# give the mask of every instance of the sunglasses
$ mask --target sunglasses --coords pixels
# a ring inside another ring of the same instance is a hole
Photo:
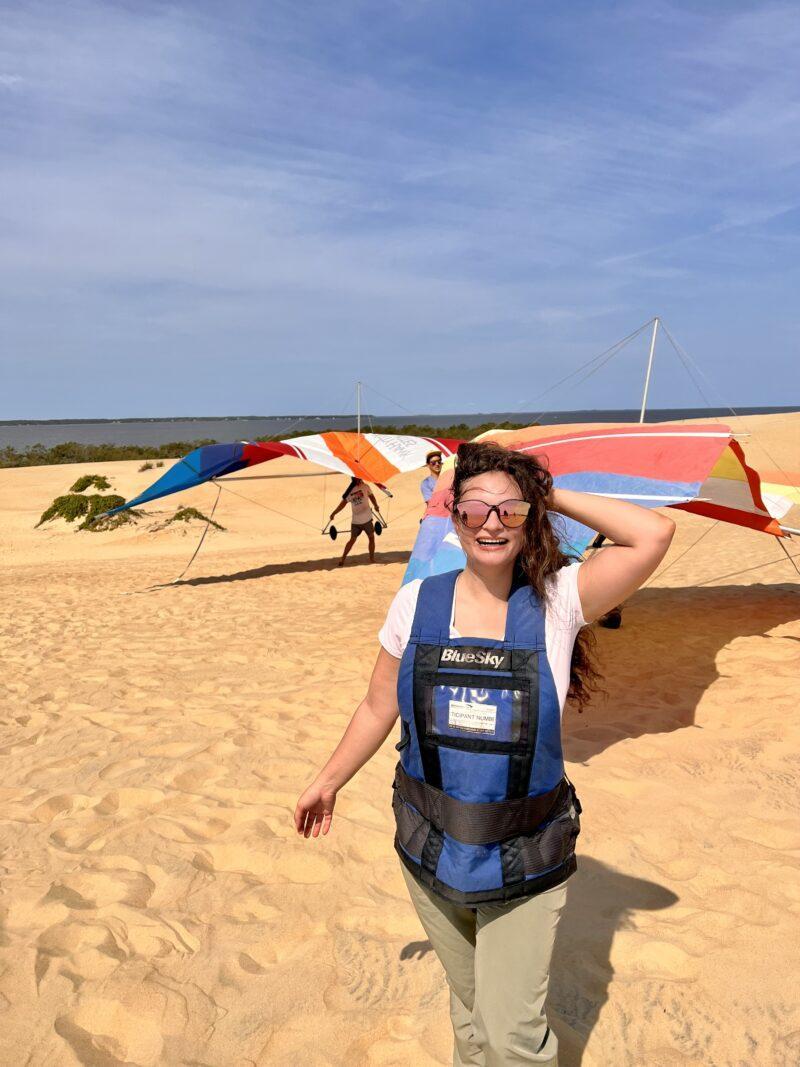
[[[442,465],[442,461],[437,459],[434,459],[429,461],[429,466],[440,466]]]
[[[477,530],[484,526],[492,512],[496,513],[501,524],[506,528],[518,528],[524,524],[530,509],[530,502],[516,499],[510,499],[495,505],[490,505],[482,501],[476,500],[461,501],[453,505],[452,511],[455,519],[468,529]]]

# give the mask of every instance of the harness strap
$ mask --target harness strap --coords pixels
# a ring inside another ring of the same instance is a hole
[[[402,800],[411,805],[438,830],[465,844],[476,845],[494,844],[510,837],[531,832],[541,825],[568,796],[568,786],[565,780],[545,794],[492,802],[471,803],[457,800],[441,790],[406,774],[401,764],[397,764],[394,787]]]
[[[446,644],[449,640],[450,626],[455,584],[460,571],[456,570],[427,578],[422,582],[419,592],[411,631],[409,644]]]

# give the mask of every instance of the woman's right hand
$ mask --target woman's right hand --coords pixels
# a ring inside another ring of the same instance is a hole
[[[295,808],[294,819],[297,832],[307,838],[312,837],[317,838],[321,831],[323,835],[327,835],[331,825],[333,812],[336,800],[337,791],[328,786],[314,782],[304,792],[299,799]]]

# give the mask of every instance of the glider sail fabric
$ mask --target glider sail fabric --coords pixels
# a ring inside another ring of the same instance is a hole
[[[382,487],[394,475],[424,467],[426,453],[440,449],[445,457],[451,456],[461,442],[451,440],[400,435],[327,432],[276,442],[255,443],[243,442],[202,446],[183,457],[150,487],[138,496],[107,514],[113,514],[146,504],[168,495],[198,486],[211,480],[284,456],[299,458],[348,476],[355,476]]]
[[[790,496],[779,492],[762,493],[759,474],[746,463],[743,450],[725,424],[692,425],[662,423],[642,425],[575,424],[556,428],[535,426],[513,431],[490,431],[479,440],[493,440],[515,450],[536,456],[548,466],[557,487],[623,499],[647,507],[674,507],[781,536],[779,520],[793,504]],[[444,469],[429,502],[403,582],[462,567],[465,559],[448,511],[453,474],[452,461]],[[564,551],[575,556],[583,553],[597,532],[559,514],[554,520]]]
[[[707,478],[701,485],[697,500],[676,506],[688,511],[751,528],[778,536],[782,535],[779,519],[784,517],[795,503],[800,503],[798,491],[791,486],[764,482],[757,471],[747,464],[743,449],[736,440],[731,439]]]

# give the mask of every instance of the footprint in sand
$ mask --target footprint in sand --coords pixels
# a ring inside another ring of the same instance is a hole
[[[696,976],[697,966],[692,956],[682,948],[670,942],[654,939],[646,940],[634,945],[633,940],[635,936],[620,932],[615,939],[612,948],[610,962],[619,980],[624,976],[636,981],[657,979],[663,981],[673,981],[678,982],[691,980]]]
[[[55,1030],[71,1047],[81,1063],[109,1067],[156,1067],[164,1062],[162,1058],[163,1042],[158,1021],[127,1010],[119,1001],[96,997],[83,1000],[73,1012],[59,1016],[54,1023]]]
[[[399,943],[354,933],[340,933],[334,940],[336,974],[323,991],[323,999],[329,1011],[349,1011],[380,1006],[383,1011],[391,1004],[401,1004],[408,995],[413,974],[414,996],[426,998],[433,994],[433,989],[426,990],[419,987],[425,983],[400,956]]]
[[[106,816],[111,816],[121,812],[143,809],[150,811],[157,810],[165,801],[165,792],[160,789],[130,788],[123,788],[105,794],[97,805],[95,810],[99,814]]]
[[[53,884],[46,895],[45,900],[60,900],[68,907],[76,910],[100,908],[113,903],[123,903],[136,908],[145,908],[156,887],[149,876],[142,872],[120,869],[87,870],[83,869],[66,874],[57,882]]]
[[[419,926],[410,904],[407,908],[400,910],[393,910],[379,904],[371,908],[344,908],[332,917],[329,924],[333,929],[360,934],[378,939],[397,940],[407,941],[419,932]]]
[[[118,905],[119,918],[123,925],[123,930],[126,944],[132,954],[145,959],[161,958],[174,951],[183,956],[189,956],[199,952],[201,945],[199,939],[186,927],[175,919],[142,912],[131,912],[123,905]]]
[[[309,775],[310,765],[308,760],[286,757],[284,758],[270,758],[262,759],[258,767],[254,772],[255,777],[271,786],[277,786],[281,784],[292,786],[299,781],[304,781]]]
[[[0,747],[0,755],[9,755],[15,752],[41,744],[43,739],[43,734],[36,734],[27,738],[23,738],[16,742]]]
[[[773,901],[765,892],[753,892],[740,885],[720,885],[707,892],[704,902],[707,908],[729,915],[735,916],[740,924],[764,927],[774,926],[781,922],[784,906],[783,900]],[[784,882],[783,887],[791,883]],[[782,884],[775,881],[775,885]]]
[[[384,1010],[393,1003],[402,1004],[413,985],[415,1001],[427,1003],[436,996],[441,980],[434,968],[423,970],[409,962],[403,951],[409,942],[419,937],[419,926],[407,896],[403,907],[392,907],[389,901],[374,905],[343,908],[328,921],[328,929],[333,936],[336,975],[324,991],[325,1005],[332,1010],[349,1010],[379,1006]]]
[[[377,1038],[365,1051],[362,1058],[357,1061],[367,1067],[439,1067],[443,1061],[437,1058],[433,1058],[415,1034],[408,1037],[397,1037],[392,1033],[389,1038]]]
[[[333,863],[323,855],[309,851],[290,851],[290,845],[268,846],[254,850],[248,843],[210,845],[195,854],[193,862],[198,869],[213,873],[225,872],[251,876],[264,883],[315,884],[323,883],[331,877],[334,867]]]
[[[150,821],[149,825],[152,832],[165,839],[181,843],[191,843],[213,839],[226,831],[231,826],[228,821],[216,817],[200,818],[195,818],[184,816],[179,819],[156,818]]]
[[[733,836],[762,846],[767,849],[782,851],[795,851],[800,849],[800,832],[796,826],[772,820],[761,820],[751,817],[740,817],[742,818],[725,820],[724,829]]]
[[[30,814],[37,822],[49,823],[54,819],[66,813],[84,810],[93,806],[97,802],[92,798],[82,794],[62,794],[51,797],[35,807]]]
[[[112,782],[120,778],[128,778],[131,773],[150,766],[150,761],[144,758],[137,758],[111,762],[99,771],[98,777],[105,781],[107,780]]]
[[[186,759],[191,757],[202,751],[207,751],[196,740],[191,742],[181,741],[167,742],[154,745],[148,749],[149,755],[153,757],[163,757],[173,759]]]
[[[278,960],[278,954],[274,946],[268,943],[262,943],[253,946],[249,946],[247,951],[238,953],[237,961],[242,970],[253,975],[264,975]]]
[[[375,899],[384,907],[396,907],[398,902],[404,905],[408,904],[409,898],[408,891],[399,869],[400,861],[393,854],[372,864],[362,883],[362,887],[370,892]]]
[[[225,769],[218,763],[212,764],[200,764],[182,771],[172,780],[171,784],[174,789],[190,793],[201,791],[206,786],[214,783],[225,774]]]
[[[105,833],[108,828],[107,823],[100,823],[95,821],[88,826],[59,829],[50,834],[50,841],[57,847],[67,852],[78,853],[85,851],[96,852],[103,848],[108,840]]]
[[[378,832],[347,845],[346,852],[348,859],[358,864],[363,864],[373,869],[374,864],[384,859],[387,852],[387,844],[391,839],[389,834],[385,830]]]
[[[272,890],[259,887],[253,888],[247,887],[244,891],[234,897],[227,897],[224,906],[224,912],[220,913],[215,907],[214,914],[240,924],[259,924],[274,923],[280,920],[284,914],[283,910],[272,901]],[[205,918],[201,913],[200,918],[205,922]]]
[[[363,801],[352,801],[348,803],[345,810],[340,817],[343,821],[348,821],[361,828],[385,834],[391,823],[392,817],[391,808],[388,800],[384,806],[379,807]]]
[[[53,969],[78,985],[84,981],[102,981],[115,971],[121,962],[127,958],[127,953],[117,940],[108,926],[102,923],[81,920],[63,922],[45,929],[37,940],[37,949],[34,970],[37,989]]]

